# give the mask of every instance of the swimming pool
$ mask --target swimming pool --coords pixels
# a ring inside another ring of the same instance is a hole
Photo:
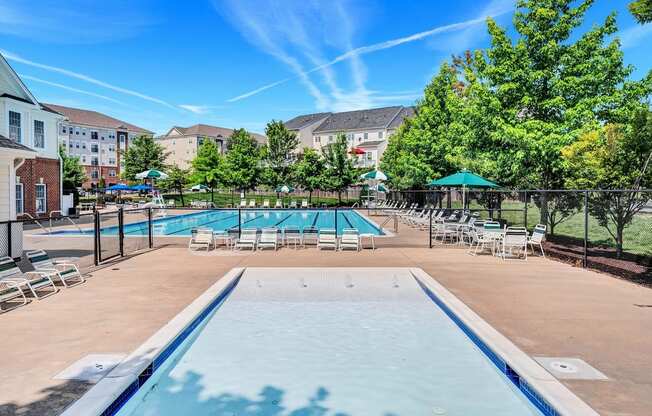
[[[332,229],[337,228],[338,235],[346,228],[356,228],[361,233],[380,235],[384,234],[379,227],[355,211],[347,209],[337,211],[337,222],[335,218],[336,210],[245,210],[212,210],[154,219],[153,224],[153,235],[158,236],[190,236],[192,230],[201,227],[221,231],[237,228],[239,221],[242,228],[254,228],[277,227],[281,229],[288,227],[297,227],[301,230],[306,227],[311,226],[319,229],[328,228]],[[129,215],[125,213],[126,223],[124,229],[125,236],[144,236],[148,234],[148,228],[147,221],[128,221]],[[102,235],[118,234],[118,227],[102,227]],[[78,230],[66,230],[51,233],[57,234],[80,235]],[[85,230],[85,234],[92,234],[93,230]],[[132,215],[143,216],[140,212]]]
[[[128,385],[119,379],[129,372],[118,367],[63,415],[92,414],[93,403],[107,399],[106,391],[113,389],[112,404],[102,415],[135,416],[192,414],[196,415],[307,416],[498,415],[502,416],[545,415],[598,415],[510,343],[498,335],[492,347],[477,333],[490,334],[478,316],[454,315],[446,296],[439,298],[424,276],[418,277],[409,269],[247,269],[242,276],[220,284],[219,294],[203,300],[207,306],[189,310],[191,314],[201,311],[172,341],[165,343],[155,337],[149,344],[159,345],[160,351],[146,368],[127,363],[127,368],[137,367],[136,380],[120,395],[115,393],[115,386]],[[556,404],[571,410],[561,411],[546,400],[543,393],[549,393]],[[142,355],[152,354],[152,345],[142,345]],[[475,333],[466,323],[468,318],[479,330]],[[497,352],[510,353],[513,357],[501,357]],[[136,363],[142,357],[137,354],[130,359]]]

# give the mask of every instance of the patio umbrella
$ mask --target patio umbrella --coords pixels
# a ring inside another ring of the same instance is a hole
[[[283,185],[276,188],[276,192],[287,193],[293,192],[294,190],[294,188],[288,185]]]
[[[388,188],[386,188],[382,183],[381,185],[380,183],[376,185],[369,188],[377,192],[381,192],[385,193],[389,192]]]
[[[106,188],[107,191],[126,191],[131,190],[133,189],[129,186],[128,185],[119,183]]]
[[[367,180],[378,181],[384,181],[388,179],[388,177],[382,171],[378,170],[374,170],[360,176],[361,179]]]
[[[137,185],[130,187],[131,190],[138,191],[149,191],[153,188],[149,185],[145,184],[140,184],[138,185]]]
[[[209,188],[209,187],[203,184],[199,184],[195,185],[190,188],[192,190],[190,191],[195,191],[208,190]]]
[[[150,169],[143,172],[137,174],[134,176],[138,179],[167,179],[168,175],[165,173],[156,169]]]
[[[462,186],[462,196],[463,208],[465,208],[465,198],[466,188],[499,188],[499,185],[484,178],[465,169],[464,169],[456,173],[436,180],[432,180],[427,186],[454,187]]]

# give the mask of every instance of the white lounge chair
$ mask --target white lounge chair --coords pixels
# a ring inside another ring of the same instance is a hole
[[[265,199],[264,198],[262,207],[265,208],[270,208],[270,203],[269,199]]]
[[[247,203],[246,199],[241,199],[239,207],[241,208],[245,208],[247,207]]]
[[[297,207],[297,202],[296,200],[292,200],[289,205],[289,208],[296,209]]]
[[[305,208],[304,209],[309,207],[308,201],[307,199],[303,199],[301,204],[301,208]]]
[[[303,242],[302,235],[298,227],[292,226],[288,226],[284,228],[283,233],[284,243],[287,247],[291,243],[293,243],[294,247],[303,246]]]
[[[283,205],[281,199],[276,199],[275,206],[275,208],[283,208]]]
[[[470,254],[477,255],[477,253],[489,248],[494,255],[497,247],[496,246],[500,241],[503,231],[503,229],[498,222],[488,221],[480,228],[474,226],[470,233],[472,242],[469,251]]]
[[[77,265],[68,260],[62,259],[51,259],[47,253],[43,250],[27,251],[26,256],[28,260],[32,265],[36,271],[44,272],[51,276],[57,277],[65,287],[70,287],[69,281],[77,281],[74,285],[85,282],[85,278],[81,274]]]
[[[360,235],[358,229],[343,229],[342,235],[340,239],[339,246],[339,250],[351,249],[355,249],[356,251],[360,251]]]
[[[18,298],[22,299],[22,303],[13,307],[12,309],[16,307],[24,305],[27,303],[27,299],[23,291],[18,284],[10,281],[4,281],[0,280],[0,311],[3,311],[2,304],[10,301],[14,299]]]
[[[542,256],[545,257],[545,251],[544,253],[543,243],[545,239],[547,229],[546,225],[542,224],[537,224],[534,229],[531,236],[528,237],[528,243],[532,250],[534,255],[534,245],[538,245],[541,251]]]
[[[308,226],[303,228],[302,237],[302,242],[304,246],[309,244],[313,245],[317,245],[318,243],[318,229],[312,226]]]
[[[520,258],[521,254],[522,254],[524,260],[527,260],[527,255],[528,233],[526,228],[522,227],[508,227],[506,230],[501,242],[501,255],[502,259],[513,258]]]
[[[330,249],[337,250],[338,246],[337,242],[336,229],[320,229],[318,235],[317,247],[320,249]]]
[[[241,230],[240,235],[233,246],[234,249],[240,249],[247,248],[253,251],[256,249],[257,237],[257,228],[246,228]]]
[[[278,229],[275,227],[268,228],[263,228],[261,234],[260,238],[258,240],[257,245],[257,249],[273,248],[276,251],[278,248]]]
[[[214,247],[214,238],[212,229],[204,228],[200,228],[192,231],[192,235],[188,245],[188,249],[206,247],[206,252],[212,247]]]
[[[30,271],[23,273],[12,258],[4,256],[0,258],[0,282],[4,283],[8,283],[13,286],[17,286],[24,290],[26,288],[33,294],[35,298],[40,299],[46,296],[56,293],[58,289],[48,274],[44,272],[34,271]],[[47,289],[48,293],[44,296],[39,296],[38,291],[42,289]]]
[[[256,208],[256,200],[254,199],[250,199],[248,207],[251,208]]]

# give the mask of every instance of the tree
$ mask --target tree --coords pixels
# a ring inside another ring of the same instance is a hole
[[[214,189],[224,182],[224,158],[220,152],[219,148],[213,140],[205,140],[198,149],[197,156],[191,161],[192,169],[191,179],[194,183],[206,185],[211,189],[211,202],[214,202]]]
[[[176,190],[180,197],[181,206],[185,206],[183,190],[187,183],[189,174],[188,170],[179,168],[176,164],[172,166],[167,170],[168,178],[161,181],[163,187]]]
[[[75,206],[78,204],[79,196],[78,188],[82,186],[83,182],[87,179],[84,167],[80,163],[79,157],[71,156],[67,155],[65,146],[61,145],[59,148],[59,154],[62,164],[62,187],[63,191],[67,191],[73,193],[73,205]]]
[[[635,216],[645,205],[652,195],[640,190],[650,188],[652,184],[652,115],[648,109],[642,109],[635,113],[629,125],[619,125],[611,124],[584,134],[580,140],[564,149],[563,154],[569,166],[569,170],[575,174],[568,179],[568,185],[576,188],[608,190],[604,192],[592,192],[588,209],[601,226],[605,227],[616,243],[617,256],[621,257],[623,250],[623,233]]]
[[[298,186],[309,192],[309,202],[310,204],[313,191],[321,187],[322,175],[324,171],[324,160],[315,149],[305,148],[302,155],[300,155],[299,160],[294,164],[293,175],[294,180]]]
[[[135,175],[149,169],[157,169],[161,170],[165,168],[165,161],[169,153],[165,151],[164,147],[158,143],[151,137],[147,136],[140,136],[131,141],[124,155],[124,178],[131,181],[136,180]]]
[[[630,3],[628,7],[630,11],[636,20],[641,24],[643,24],[652,22],[652,0],[635,0]]]
[[[323,176],[322,182],[328,190],[336,191],[338,194],[338,202],[341,206],[342,200],[342,192],[356,181],[356,170],[353,165],[352,161],[349,157],[347,146],[347,141],[346,137],[343,133],[339,133],[336,138],[335,142],[329,144],[322,149],[326,169]]]
[[[225,164],[224,175],[225,183],[234,188],[245,191],[255,188],[260,181],[261,167],[261,152],[255,139],[244,129],[236,129],[229,140],[228,149],[225,158]]]
[[[266,164],[266,169],[265,176],[267,184],[275,188],[289,181],[292,161],[292,153],[298,145],[299,141],[297,135],[293,132],[289,131],[281,121],[273,120],[267,124],[265,131],[268,140],[263,154]]]

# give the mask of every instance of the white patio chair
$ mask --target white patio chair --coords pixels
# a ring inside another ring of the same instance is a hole
[[[258,240],[257,245],[257,249],[261,250],[267,248],[272,248],[276,251],[278,248],[278,229],[274,227],[264,228],[263,227],[260,238]]]
[[[46,272],[34,271],[22,272],[12,257],[0,257],[0,283],[7,283],[11,286],[17,286],[24,290],[26,288],[33,294],[35,298],[40,299],[55,293],[59,290]],[[39,296],[38,291],[42,289],[47,289],[48,293],[44,296]]]
[[[302,242],[304,246],[309,244],[313,245],[317,245],[318,243],[318,229],[312,226],[308,226],[303,228],[302,235]]]
[[[52,277],[57,277],[65,287],[71,287],[68,282],[78,280],[74,285],[85,282],[85,278],[81,274],[77,265],[66,259],[51,259],[47,253],[43,250],[27,251],[26,256],[28,260],[32,265],[36,271],[48,273],[47,274]]]
[[[269,199],[265,199],[264,198],[262,207],[265,208],[270,208],[270,203]]]
[[[27,299],[23,291],[18,284],[10,281],[4,281],[0,280],[0,312],[4,311],[3,310],[2,304],[18,298],[22,298],[22,303],[11,308],[12,309],[27,304]],[[10,309],[4,309],[5,312]]]
[[[522,227],[508,227],[506,230],[501,242],[501,257],[503,260],[508,258],[508,254],[512,258],[519,258],[522,253],[523,259],[527,261],[527,255],[528,233],[526,228]]]
[[[245,208],[247,207],[247,203],[246,199],[241,199],[239,207],[241,208]]]
[[[341,251],[347,249],[353,249],[359,252],[361,247],[360,240],[360,232],[356,229],[352,228],[350,229],[343,229],[339,244],[339,248]]]
[[[249,202],[248,207],[251,208],[256,208],[256,203],[255,199],[250,199]]]
[[[257,240],[257,228],[246,228],[241,230],[240,235],[233,246],[234,249],[239,249],[248,248],[255,252]]]
[[[301,208],[304,208],[305,209],[309,207],[308,201],[307,199],[303,199],[301,204]]]
[[[214,247],[214,235],[212,229],[204,228],[201,228],[191,231],[191,238],[188,244],[188,249],[198,248],[205,247],[207,252],[212,247]]]
[[[276,199],[275,206],[275,208],[283,208],[283,205],[281,199]]]
[[[298,246],[303,246],[303,241],[302,234],[298,227],[292,226],[288,226],[283,229],[284,245],[289,246],[291,242],[295,248]]]
[[[317,247],[320,249],[330,249],[337,250],[338,246],[337,242],[336,229],[322,229],[318,231],[318,236]]]
[[[534,245],[538,245],[541,251],[542,256],[545,257],[545,252],[543,247],[543,243],[546,237],[547,226],[543,224],[537,224],[533,230],[532,234],[528,238],[528,243],[534,255]]]

